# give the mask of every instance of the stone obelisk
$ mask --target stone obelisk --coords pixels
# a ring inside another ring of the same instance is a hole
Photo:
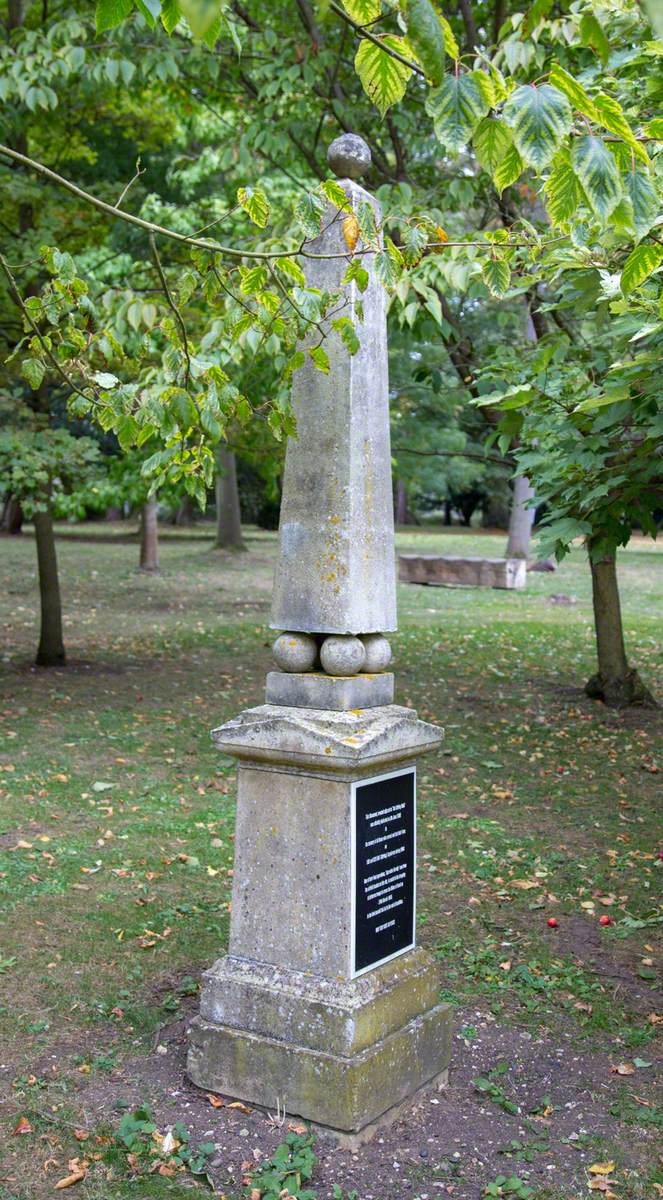
[[[229,952],[204,974],[200,1010],[190,1029],[188,1074],[198,1085],[271,1109],[281,1108],[342,1134],[367,1136],[379,1121],[423,1087],[445,1080],[450,1048],[450,1009],[439,1002],[436,964],[416,945],[416,759],[439,743],[442,732],[394,702],[388,634],[396,625],[385,298],[368,251],[360,257],[369,279],[364,291],[341,282],[351,258],[342,227],[348,213],[330,205],[321,222],[321,234],[306,244],[307,284],[339,295],[334,314],[352,319],[361,345],[353,356],[328,320],[324,339],[331,370],[323,375],[309,361],[295,376],[292,396],[298,431],[287,447],[271,627],[282,631],[273,646],[277,669],[267,675],[266,701],[214,731],[216,745],[239,762],[235,863]],[[368,203],[380,217],[377,201],[356,181],[370,167],[370,152],[361,138],[347,133],[330,145],[329,161],[354,211]]]

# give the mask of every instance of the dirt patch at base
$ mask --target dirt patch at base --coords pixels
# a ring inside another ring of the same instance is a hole
[[[631,1171],[646,1173],[655,1149],[655,1133],[640,1126],[626,1125],[609,1111],[619,1098],[624,1081],[612,1072],[608,1055],[578,1051],[571,1035],[555,1038],[500,1024],[482,1010],[470,1009],[456,1013],[457,1028],[449,1084],[443,1091],[426,1093],[404,1115],[356,1152],[340,1149],[334,1141],[319,1133],[316,1143],[318,1164],[311,1184],[322,1198],[331,1197],[334,1183],[347,1191],[355,1188],[361,1200],[400,1200],[409,1197],[427,1200],[450,1193],[459,1200],[479,1200],[486,1185],[498,1175],[517,1175],[540,1193],[545,1189],[560,1195],[576,1195],[588,1188],[590,1166],[605,1152],[615,1159],[619,1178]],[[205,1093],[189,1083],[185,1074],[187,1018],[180,1018],[161,1031],[155,1054],[129,1061],[109,1079],[86,1086],[79,1097],[90,1123],[119,1120],[117,1106],[149,1102],[160,1130],[180,1120],[190,1130],[192,1144],[215,1141],[210,1173],[216,1186],[227,1193],[240,1190],[244,1164],[270,1155],[288,1130],[261,1111],[212,1107]],[[508,1067],[498,1079],[508,1102],[518,1107],[518,1113],[508,1112],[476,1089],[473,1083],[501,1063]],[[644,1101],[655,1077],[655,1060],[638,1081],[638,1093]]]

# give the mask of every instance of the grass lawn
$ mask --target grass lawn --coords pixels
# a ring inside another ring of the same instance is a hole
[[[195,1011],[199,972],[226,948],[233,855],[234,765],[212,750],[208,729],[261,700],[272,637],[267,627],[275,535],[248,530],[248,554],[214,552],[204,529],[164,534],[159,575],[138,574],[138,542],[116,526],[61,527],[58,542],[69,666],[44,672],[31,667],[37,639],[36,549],[30,532],[0,541],[3,743],[0,764],[0,1198],[18,1200],[51,1195],[58,1179],[79,1173],[73,1193],[83,1200],[183,1197],[210,1185],[189,1168],[204,1165],[217,1196],[251,1197],[251,1176],[288,1131],[263,1114],[213,1103],[186,1082],[183,1070],[186,1019]],[[581,686],[595,668],[589,570],[578,550],[552,574],[530,574],[525,592],[399,587],[401,631],[393,638],[398,700],[446,727],[443,749],[420,766],[419,926],[421,940],[441,961],[443,993],[458,1009],[450,1086],[354,1155],[318,1137],[312,1188],[319,1197],[389,1200],[493,1196],[567,1200],[600,1190],[621,1200],[663,1197],[661,1054],[662,807],[663,751],[660,711],[612,712],[584,697]],[[662,702],[663,548],[638,538],[618,559],[629,658]],[[399,549],[494,555],[503,553],[503,535],[407,529],[398,534]],[[169,1156],[158,1137],[177,1120],[210,1153]],[[126,1118],[140,1104],[150,1104],[155,1133]]]

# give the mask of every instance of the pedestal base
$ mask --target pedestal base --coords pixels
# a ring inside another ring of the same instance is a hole
[[[414,764],[420,753],[440,743],[442,732],[418,719],[414,711],[389,704],[358,711],[333,711],[269,704],[251,709],[213,733],[218,748],[240,759],[230,952],[204,974],[199,1015],[190,1028],[188,1075],[199,1086],[273,1110],[278,1107],[338,1133],[356,1136],[445,1072],[449,1063],[451,1020],[449,1006],[438,1003],[439,983],[436,965],[414,943]]]
[[[222,959],[205,975],[201,995],[201,1015],[191,1025],[187,1074],[196,1085],[276,1111],[277,1107],[342,1133],[358,1133],[442,1074],[449,1064],[451,1021],[450,1006],[437,1003],[437,968],[421,950],[414,950],[358,979],[350,981],[329,980],[231,958]]]

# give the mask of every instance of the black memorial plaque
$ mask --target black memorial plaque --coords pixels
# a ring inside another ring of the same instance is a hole
[[[354,910],[352,971],[357,975],[396,956],[414,945],[415,893],[415,767],[353,785],[353,870]]]

